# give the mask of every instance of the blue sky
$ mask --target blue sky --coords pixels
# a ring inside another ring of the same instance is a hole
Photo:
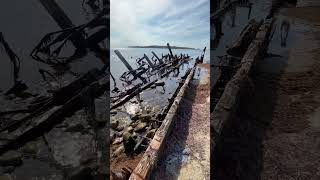
[[[209,46],[210,32],[209,17],[210,13],[209,6],[209,0],[111,0],[110,15],[111,28],[110,39],[111,48],[126,47],[130,45],[165,45],[168,41],[171,45],[180,46],[185,46],[197,48],[202,48],[205,46]]]

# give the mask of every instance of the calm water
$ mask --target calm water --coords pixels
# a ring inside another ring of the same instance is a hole
[[[130,116],[150,106],[153,112],[158,113],[168,104],[168,98],[174,93],[178,86],[180,81],[181,77],[185,75],[186,71],[194,66],[194,61],[196,57],[201,55],[202,51],[200,50],[175,50],[174,48],[173,53],[176,54],[189,54],[193,59],[189,61],[189,63],[181,65],[179,68],[179,72],[175,71],[171,72],[167,77],[161,78],[165,83],[164,87],[150,88],[140,93],[140,99],[143,100],[141,103],[136,103],[137,100],[134,97],[133,99],[117,109],[118,113],[110,118],[120,120],[124,124],[130,123]],[[142,57],[145,53],[150,59],[152,56],[152,51],[154,51],[157,55],[161,57],[161,53],[166,54],[169,52],[167,49],[149,49],[145,48],[141,49],[131,48],[124,48],[122,49],[118,49],[127,60],[134,69],[137,67],[135,59]],[[123,64],[117,57],[112,48],[111,57],[111,72],[117,80],[117,85],[120,90],[127,86],[127,84],[123,83],[118,79],[123,72],[127,71],[126,67]],[[208,63],[209,56],[208,58],[209,51],[205,55],[205,59]],[[113,82],[110,82],[111,89],[113,89]],[[138,78],[136,81],[142,82]],[[114,96],[112,92],[110,96]]]
[[[272,2],[257,0],[250,1],[253,3],[251,13],[248,19],[249,8],[245,7],[237,6],[225,13],[220,19],[222,23],[222,30],[223,36],[214,44],[213,42],[215,38],[214,26],[212,26],[211,41],[211,52],[210,57],[211,61],[211,65],[217,64],[218,60],[218,56],[223,56],[227,54],[226,51],[239,37],[242,30],[248,23],[251,19],[255,19],[257,21],[263,20],[267,15]],[[212,77],[211,80],[211,84],[214,84],[216,75],[215,67],[211,67],[211,73]],[[232,21],[235,21],[234,26],[232,26]]]
[[[42,79],[38,71],[39,67],[50,71],[54,71],[52,68],[45,64],[40,63],[32,59],[30,56],[31,51],[37,44],[47,33],[61,30],[47,12],[37,0],[26,0],[22,1],[18,0],[2,0],[0,7],[0,32],[3,32],[5,38],[11,47],[20,58],[21,62],[20,77],[29,87],[32,90],[37,90],[41,87]],[[83,10],[81,5],[82,1],[76,0],[70,0],[66,1],[62,0],[55,0],[59,4],[75,25],[79,25],[89,21]],[[6,54],[0,50],[0,89],[4,91],[10,88],[13,84],[13,66]],[[72,63],[72,70],[80,73],[85,72],[89,69],[102,66],[99,60],[89,53],[87,56],[76,62]],[[66,51],[73,52],[73,49],[70,44]]]
[[[149,57],[150,60],[153,55],[152,52],[153,50],[157,55],[157,56],[161,58],[161,56],[162,52],[164,55],[169,53],[169,49],[147,48],[117,48],[121,53],[123,56],[133,68],[134,69],[138,67],[136,63],[136,59],[143,57],[144,53],[145,54]],[[115,49],[111,49],[110,66],[111,72],[116,79],[118,80],[116,84],[121,85],[117,88],[123,88],[120,81],[118,79],[125,71],[129,71],[127,69],[118,57],[114,52]],[[192,58],[196,58],[196,57],[201,55],[202,51],[203,50],[198,50],[178,49],[173,49],[173,54],[181,55],[180,54],[180,53],[184,54],[188,54]],[[206,51],[205,55],[204,60],[207,64],[209,61],[209,51]],[[111,89],[113,89],[113,84],[111,81],[110,87],[111,85]]]
[[[46,91],[48,88],[42,79],[38,71],[40,67],[54,73],[54,69],[46,64],[40,63],[31,58],[30,54],[32,50],[43,37],[48,33],[60,30],[61,29],[37,0],[1,0],[0,7],[0,30],[11,47],[19,57],[21,61],[20,78],[29,88],[28,90],[32,92]],[[40,140],[36,142],[41,143],[41,147],[36,147],[40,152],[41,157],[35,158],[25,158],[22,165],[16,168],[12,174],[18,179],[24,179],[28,180],[35,179],[63,179],[64,173],[62,169],[65,168],[58,165],[61,161],[60,159],[54,159],[52,154],[64,154],[68,161],[74,160],[78,162],[78,159],[70,155],[79,155],[79,146],[84,146],[88,141],[82,135],[72,134],[80,138],[78,142],[70,137],[71,132],[60,132],[64,138],[59,138],[55,139],[63,145],[68,144],[63,139],[76,144],[77,146],[71,145],[67,148],[62,148],[53,152],[53,148],[50,152],[42,149],[48,149],[48,144],[45,144]],[[88,17],[85,14],[81,6],[82,1],[76,0],[55,0],[61,7],[72,21],[74,25],[79,25],[89,21]],[[13,85],[13,66],[6,54],[0,50],[0,90],[5,91]],[[102,67],[102,62],[89,53],[88,55],[71,64],[71,70],[79,74],[84,73],[88,70],[95,67]],[[75,77],[71,75],[65,75],[63,81],[71,82]],[[69,54],[74,52],[72,45],[68,45],[65,53]],[[71,116],[69,122],[74,118],[75,123],[79,123],[79,116]],[[81,151],[86,152],[87,149],[83,148]],[[50,144],[50,148],[57,146]],[[107,104],[104,103],[104,110]],[[69,153],[71,147],[72,154]],[[48,138],[54,140],[54,138]]]

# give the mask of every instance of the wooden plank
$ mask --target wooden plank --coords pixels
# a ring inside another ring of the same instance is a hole
[[[168,47],[170,54],[171,59],[170,57],[171,60],[174,56],[173,54],[169,43],[167,43],[167,47]]]
[[[159,58],[153,50],[152,53],[155,57],[156,57],[158,61],[162,64],[165,62],[161,61],[163,60]]]
[[[189,84],[189,83],[193,77],[195,67],[194,67],[186,79],[184,84],[181,88],[170,109],[162,123],[160,127],[157,131],[155,135],[143,156],[141,160],[137,166],[134,170],[129,179],[130,180],[143,180],[152,178],[150,176],[152,172],[157,165],[157,163],[163,152],[162,152],[166,142],[169,134],[173,127],[173,123],[175,115],[177,112],[178,107],[184,95]]]
[[[144,56],[144,57],[148,63],[151,68],[154,69],[155,67],[155,66],[151,61],[145,53]]]
[[[136,76],[136,74],[132,67],[131,66],[127,61],[118,50],[114,50],[115,53],[123,63],[130,72],[132,72],[133,75]]]
[[[245,26],[240,34],[240,36],[233,44],[230,48],[227,49],[227,53],[230,55],[239,57],[243,57],[243,56],[246,52],[251,42],[252,42],[256,35],[258,31],[260,26],[262,25],[262,21],[258,22],[257,22],[253,19],[247,24],[249,25]]]
[[[50,15],[55,21],[59,26],[62,29],[66,29],[74,27],[74,25],[71,20],[66,14],[61,7],[57,4],[55,0],[38,0],[47,11]],[[83,42],[85,41],[83,36],[79,33],[74,33],[76,34],[71,37],[71,41],[77,49],[83,49],[84,47]]]
[[[264,23],[260,28],[258,32],[254,41],[250,45],[246,53],[241,61],[241,65],[237,72],[227,84],[222,95],[212,113],[210,119],[210,125],[214,135],[213,139],[211,142],[211,151],[214,151],[214,149],[219,140],[220,136],[225,125],[229,121],[231,121],[238,107],[239,101],[239,96],[243,88],[248,81],[249,74],[252,69],[254,62],[260,59],[264,52],[267,48],[269,41],[269,37],[271,28],[273,23],[273,19],[267,19]]]

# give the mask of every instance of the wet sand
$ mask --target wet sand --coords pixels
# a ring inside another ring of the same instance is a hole
[[[186,96],[183,100],[183,102],[179,108],[179,118],[177,118],[176,125],[171,134],[170,139],[166,146],[166,153],[159,165],[154,176],[155,179],[198,179],[210,179],[210,124],[209,120],[210,104],[210,99],[209,95],[210,89],[209,64],[201,64],[197,66],[200,70],[196,70],[193,81],[191,81],[189,89]]]
[[[320,121],[319,111],[320,103],[320,63],[319,59],[320,51],[320,17],[318,16],[320,9],[319,7],[310,7],[306,8],[294,8],[284,9],[280,14],[293,23],[291,25],[300,41],[288,49],[288,55],[287,64],[282,73],[278,74],[278,85],[275,93],[278,95],[272,115],[271,123],[266,132],[266,137],[263,143],[263,169],[261,175],[261,179],[320,179],[319,169],[320,165],[320,129],[319,125]]]

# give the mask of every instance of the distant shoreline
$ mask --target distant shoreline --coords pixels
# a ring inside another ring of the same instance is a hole
[[[167,49],[167,46],[153,45],[149,46],[128,46],[128,48],[156,48]],[[199,49],[187,47],[170,46],[172,50],[173,49],[186,49],[195,50],[199,50]]]

